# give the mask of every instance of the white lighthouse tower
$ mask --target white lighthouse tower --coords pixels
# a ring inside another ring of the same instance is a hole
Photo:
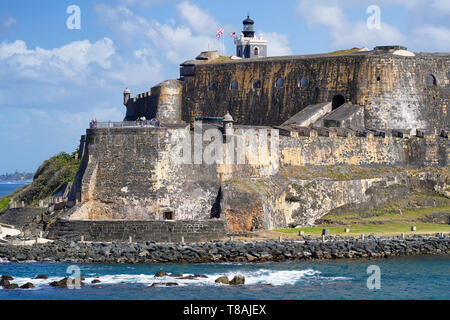
[[[241,34],[240,38],[235,39],[236,51],[237,57],[246,58],[254,58],[267,57],[267,51],[268,41],[264,40],[262,34],[255,38],[254,21],[248,16],[246,20],[243,21],[243,30]]]

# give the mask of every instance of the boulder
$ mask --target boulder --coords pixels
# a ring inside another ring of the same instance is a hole
[[[245,283],[245,277],[242,275],[237,275],[230,281],[230,285],[244,285]]]
[[[36,276],[35,280],[36,279],[44,279],[44,280],[48,279],[48,276],[47,276],[43,274]]]
[[[198,278],[192,275],[187,276],[178,278],[176,279],[183,280],[197,280]]]
[[[14,284],[10,284],[3,287],[7,290],[14,290],[19,288],[19,287],[18,285],[13,283]]]
[[[169,282],[165,284],[167,287],[178,286],[178,283]]]
[[[9,275],[3,275],[2,274],[1,279],[11,281],[15,279],[11,276]]]
[[[154,277],[164,277],[168,275],[167,273],[162,271],[158,271],[155,275]]]
[[[29,282],[25,284],[20,287],[22,289],[32,289],[36,287],[31,283]]]
[[[0,286],[4,287],[10,285],[10,284],[9,280],[0,279]]]
[[[208,276],[203,274],[195,274],[194,277],[197,278],[208,278]]]
[[[169,274],[166,276],[170,277],[175,278],[183,277],[183,274],[179,273],[174,273],[176,274]]]
[[[215,283],[228,284],[230,283],[229,278],[225,276],[222,276],[215,280]]]
[[[57,281],[52,282],[51,281],[50,286],[54,287],[61,288],[65,289],[69,287],[68,286],[67,283],[69,279],[73,284],[74,279],[72,278],[67,277]],[[82,281],[84,277],[80,277],[80,286],[84,286],[84,284]]]
[[[97,284],[102,282],[98,279],[95,279],[91,281],[91,284]]]

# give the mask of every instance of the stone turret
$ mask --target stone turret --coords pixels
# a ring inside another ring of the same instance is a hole
[[[234,130],[233,125],[234,121],[232,117],[228,111],[227,113],[224,117],[223,121],[223,129],[225,136],[226,137],[230,137],[234,135]]]
[[[128,87],[124,91],[123,95],[124,97],[124,102],[123,102],[125,106],[127,106],[129,101],[131,97],[131,92]]]

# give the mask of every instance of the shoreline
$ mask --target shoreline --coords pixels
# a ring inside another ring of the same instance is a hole
[[[328,237],[325,242],[319,239],[309,238],[303,241],[286,240],[281,242],[273,240],[248,242],[232,241],[220,241],[201,243],[157,244],[153,242],[139,243],[104,243],[58,242],[29,246],[15,246],[7,244],[0,245],[0,259],[5,262],[91,263],[108,264],[151,264],[238,263],[253,263],[276,262],[308,260],[367,259],[385,258],[412,255],[437,255],[450,253],[450,235],[444,235],[440,237],[432,236],[416,236],[404,238],[398,237],[381,237],[369,236],[363,240],[352,238]]]

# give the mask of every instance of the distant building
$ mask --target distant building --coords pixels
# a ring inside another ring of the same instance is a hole
[[[254,21],[248,16],[246,20],[243,21],[243,31],[240,38],[235,39],[236,51],[236,56],[243,58],[254,58],[267,57],[267,49],[268,43],[265,39],[264,41],[261,33],[258,37],[255,37],[254,25]]]

